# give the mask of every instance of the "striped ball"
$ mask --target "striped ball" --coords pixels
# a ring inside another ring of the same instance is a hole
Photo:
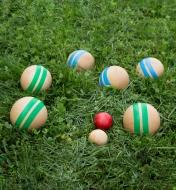
[[[144,103],[135,103],[128,108],[124,114],[123,121],[124,128],[128,131],[135,134],[153,134],[157,131],[160,126],[160,118],[159,114],[155,108],[152,105]]]
[[[44,125],[47,119],[48,115],[47,110],[45,106],[42,101],[38,100],[37,98],[31,97],[24,97],[15,102],[11,109],[10,114],[10,119],[13,125],[17,127],[18,128],[22,128],[30,130],[34,128],[39,128]]]
[[[50,73],[47,69],[40,65],[34,65],[27,67],[24,71],[21,76],[20,82],[23,89],[23,90],[27,90],[28,92],[39,93],[41,91],[46,90],[50,87],[52,82],[52,78]]]
[[[110,86],[117,89],[123,89],[127,87],[129,83],[129,76],[126,70],[123,68],[119,66],[112,66],[105,68],[101,74],[100,73],[99,81],[99,85],[102,86],[108,86],[106,87]]]
[[[78,71],[87,70],[92,69],[95,63],[95,60],[93,56],[88,52],[84,50],[79,50],[72,52],[69,56],[67,61],[67,65],[72,68],[76,69]]]
[[[137,68],[137,72],[142,76],[147,78],[151,78],[156,79],[162,75],[164,71],[164,67],[163,65],[158,59],[149,57],[147,58],[145,58],[138,63]]]

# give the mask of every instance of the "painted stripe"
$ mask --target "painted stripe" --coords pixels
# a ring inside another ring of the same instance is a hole
[[[147,59],[144,60],[145,66],[145,67],[148,73],[150,78],[152,78],[152,76],[148,67],[147,68],[146,60]]]
[[[103,86],[102,75],[102,74],[101,72],[99,79],[99,85],[102,86]]]
[[[108,68],[105,68],[103,75],[104,84],[107,86],[110,86],[110,82],[108,78]]]
[[[43,102],[40,102],[31,113],[28,118],[25,122],[23,126],[23,128],[28,129],[39,113],[44,107],[44,106]]]
[[[34,92],[38,85],[41,79],[43,72],[44,67],[41,67],[41,71],[39,77],[38,75],[38,79],[33,90],[33,92]]]
[[[33,111],[35,108],[40,102],[38,99],[37,101],[27,114],[25,118],[19,127],[19,128],[23,128],[24,123],[25,123],[29,116]]]
[[[140,67],[142,71],[144,76],[146,77],[150,77],[149,73],[148,73],[146,68],[145,65],[144,58],[140,63]]]
[[[81,50],[77,52],[73,58],[70,63],[70,66],[73,68],[75,68],[78,63],[78,62],[80,58],[83,54],[88,53],[86,51],[82,50]]]
[[[101,74],[100,77],[100,85],[103,86],[110,86],[110,83],[108,78],[107,73],[108,68],[105,68]]]
[[[102,85],[105,86],[106,86],[104,79],[104,70],[101,75]]]
[[[139,107],[138,103],[134,104],[133,105],[133,118],[134,124],[133,122],[134,128],[134,133],[136,134],[140,134],[140,120]]]
[[[68,58],[67,63],[70,67],[71,65],[71,63],[70,65],[71,61],[75,55],[79,50],[72,52]]]
[[[40,75],[41,69],[42,69],[40,65],[39,67],[37,64],[36,69],[36,70],[33,78],[30,84],[27,89],[29,92],[32,92],[37,82]]]
[[[20,127],[20,126],[25,118],[27,114],[32,108],[37,101],[37,99],[36,98],[32,98],[24,108],[18,117],[15,123],[15,126]]]
[[[46,70],[43,66],[43,71],[39,82],[34,91],[36,93],[40,92],[40,91],[42,88],[46,80],[47,76],[47,68]]]
[[[149,70],[151,74],[154,79],[157,79],[158,77],[157,73],[156,73],[151,64],[151,60],[152,61],[149,57],[147,60],[146,58],[146,65]]]
[[[148,119],[148,113],[147,104],[143,103],[141,104],[142,110],[142,122],[143,130],[143,134],[148,134],[149,133],[149,129],[148,122],[149,124]]]
[[[143,132],[143,130],[142,125],[143,127],[142,122],[142,107],[141,103],[138,103],[139,112],[140,124],[140,134],[144,133]]]

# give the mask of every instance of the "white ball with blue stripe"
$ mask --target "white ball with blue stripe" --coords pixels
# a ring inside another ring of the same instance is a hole
[[[69,55],[67,62],[67,65],[70,67],[79,71],[83,70],[87,70],[91,69],[94,65],[95,61],[94,57],[88,52],[84,50],[77,50],[73,52]]]
[[[123,68],[119,66],[112,66],[105,68],[100,75],[99,80],[99,85],[102,86],[111,87],[121,90],[119,89],[123,89],[127,87],[129,83],[129,76],[126,70]]]
[[[144,77],[149,78],[157,79],[162,75],[164,71],[164,67],[162,63],[157,59],[156,58],[148,57],[143,59],[138,63],[137,68],[138,73]]]

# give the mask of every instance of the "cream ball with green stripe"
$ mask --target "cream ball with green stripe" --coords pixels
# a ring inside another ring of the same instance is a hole
[[[148,57],[143,59],[138,63],[137,67],[137,71],[139,74],[140,75],[146,78],[158,79],[164,72],[164,67],[162,63],[157,59],[152,57]]]
[[[157,131],[160,126],[160,116],[156,109],[151,105],[146,103],[135,103],[128,108],[124,114],[123,119],[123,124],[125,129],[130,132],[136,134],[153,134]]]
[[[69,56],[67,60],[67,65],[72,68],[77,70],[78,71],[88,70],[92,69],[95,63],[95,59],[94,58],[88,51],[82,50],[77,50],[73,52],[69,55]]]
[[[48,115],[47,110],[43,102],[36,98],[32,97],[24,97],[15,102],[11,109],[10,114],[10,119],[13,125],[17,127],[17,128],[21,128],[25,129],[30,130],[34,128],[38,129],[39,128],[44,125],[47,119]]]
[[[50,72],[44,67],[40,65],[34,65],[27,67],[24,71],[21,76],[20,82],[23,89],[23,90],[27,90],[28,92],[39,93],[41,91],[46,90],[50,87],[52,82],[52,78]]]

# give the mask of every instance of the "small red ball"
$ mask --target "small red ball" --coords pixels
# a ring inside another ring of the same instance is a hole
[[[104,130],[106,130],[110,128],[111,128],[111,127],[113,123],[113,119],[111,115],[109,113],[105,112],[101,112],[97,114],[96,114],[94,118],[94,124],[96,127],[96,128]]]

